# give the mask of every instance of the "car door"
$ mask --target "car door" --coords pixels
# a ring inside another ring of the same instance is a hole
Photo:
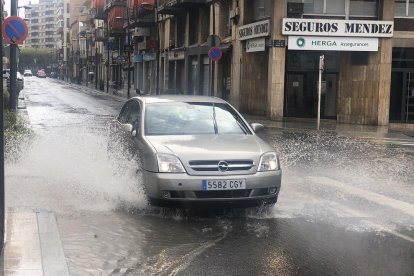
[[[130,146],[131,139],[132,125],[128,123],[128,120],[132,111],[136,105],[135,104],[134,100],[130,100],[125,103],[120,112],[116,120],[114,120],[110,126],[109,131],[108,152],[110,156],[118,158],[127,156],[128,158],[130,155]]]

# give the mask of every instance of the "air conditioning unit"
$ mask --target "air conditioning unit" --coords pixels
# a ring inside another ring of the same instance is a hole
[[[304,3],[294,3],[291,2],[287,3],[287,13],[290,14],[297,14],[295,15],[303,14],[304,12]]]

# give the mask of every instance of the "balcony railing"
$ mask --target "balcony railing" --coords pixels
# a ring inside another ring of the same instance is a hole
[[[212,2],[212,0],[158,0],[158,7],[157,9],[158,13],[163,14],[178,14],[183,13],[195,7],[207,4]]]

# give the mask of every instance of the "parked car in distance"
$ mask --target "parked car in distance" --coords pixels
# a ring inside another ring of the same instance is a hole
[[[32,71],[28,69],[26,71],[25,69],[23,75],[26,76],[33,76]]]
[[[19,73],[21,72],[17,72],[17,76],[16,81],[17,88],[19,91],[23,89],[24,87],[24,78],[22,74]],[[7,88],[10,89],[10,76],[7,80]]]
[[[40,78],[46,78],[47,77],[46,74],[43,70],[39,70],[38,72],[37,70],[36,76]]]
[[[150,203],[157,206],[198,207],[216,208],[225,206],[230,207],[251,207],[276,204],[281,184],[281,170],[278,157],[274,149],[254,133],[264,128],[261,124],[248,124],[238,111],[224,100],[212,97],[175,95],[163,96],[141,96],[130,99],[123,106],[118,117],[110,127],[111,138],[108,147],[109,154],[123,150],[122,155],[128,150],[137,159],[146,193]]]
[[[58,73],[56,72],[51,72],[49,76],[51,78],[58,78]]]
[[[10,77],[10,69],[3,69],[3,79],[6,79]]]

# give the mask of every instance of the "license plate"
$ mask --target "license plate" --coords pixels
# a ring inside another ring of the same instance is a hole
[[[231,190],[246,189],[246,180],[244,179],[240,179],[236,180],[202,180],[202,189],[205,190]]]

